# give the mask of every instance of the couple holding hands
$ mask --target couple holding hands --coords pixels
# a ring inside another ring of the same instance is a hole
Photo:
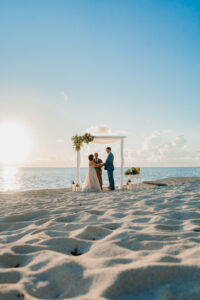
[[[105,152],[109,153],[105,163],[102,163],[102,160],[98,158],[98,153],[94,153],[96,155],[90,154],[88,158],[89,160],[89,170],[84,183],[83,185],[83,189],[82,190],[86,192],[95,191],[101,191],[102,189],[102,171],[101,169],[104,165],[105,170],[107,170],[108,177],[110,188],[110,190],[114,190],[115,188],[114,180],[113,176],[114,166],[113,164],[114,160],[114,156],[111,151],[111,147],[107,147]]]

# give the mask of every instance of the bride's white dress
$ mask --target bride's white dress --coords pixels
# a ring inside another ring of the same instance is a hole
[[[89,170],[84,183],[82,189],[82,191],[89,192],[97,191],[101,191],[100,183],[99,182],[96,171],[94,166],[89,166]]]

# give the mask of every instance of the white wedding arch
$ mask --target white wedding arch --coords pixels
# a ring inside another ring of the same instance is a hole
[[[94,136],[94,138],[92,142],[91,143],[107,144],[109,143],[120,142],[121,144],[120,150],[121,154],[120,174],[120,188],[124,187],[123,186],[123,176],[124,158],[124,139],[127,137],[125,136]],[[80,186],[80,151],[81,150],[77,151],[77,182]]]

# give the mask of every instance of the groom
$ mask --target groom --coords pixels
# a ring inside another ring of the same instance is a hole
[[[113,163],[114,159],[114,155],[112,154],[111,149],[112,148],[108,147],[107,146],[106,151],[108,154],[108,156],[106,162],[105,161],[104,166],[105,170],[107,170],[110,187],[110,190],[115,190],[115,185],[113,175],[114,167]]]

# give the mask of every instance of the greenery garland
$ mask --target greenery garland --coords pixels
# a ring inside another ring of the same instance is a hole
[[[86,133],[82,136],[80,136],[77,134],[72,137],[73,147],[75,150],[76,151],[80,151],[81,148],[83,144],[84,143],[88,144],[94,140],[94,135],[93,137],[90,133]]]

